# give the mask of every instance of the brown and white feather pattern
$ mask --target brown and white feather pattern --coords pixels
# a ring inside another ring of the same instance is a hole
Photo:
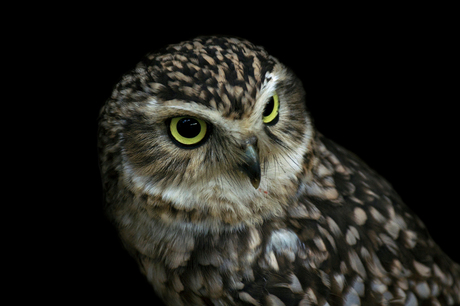
[[[184,233],[182,237],[167,237],[157,248],[163,248],[163,253],[149,257],[139,255],[139,260],[149,280],[163,299],[172,305],[452,305],[460,303],[460,267],[444,255],[428,234],[421,221],[410,212],[388,183],[351,154],[332,142],[320,137],[317,144],[321,156],[313,171],[314,179],[301,187],[302,191],[287,209],[286,217],[256,226],[242,228],[234,232],[191,235]]]
[[[166,304],[175,306],[188,305],[331,305],[460,305],[460,267],[444,254],[429,235],[423,224],[401,200],[389,184],[354,155],[313,130],[306,111],[300,82],[283,66],[262,49],[242,40],[230,38],[200,38],[192,41],[170,46],[163,53],[150,55],[119,83],[101,113],[99,144],[101,165],[108,214],[118,229],[123,243],[136,260],[156,292]],[[179,150],[168,140],[163,119],[177,114],[177,109],[193,112],[194,108],[215,124],[215,133],[206,145],[194,150]],[[258,130],[260,154],[263,161],[261,188],[255,191],[247,179],[232,168],[237,155],[239,137],[252,129]],[[264,97],[274,85],[283,102],[279,123],[271,128],[260,128],[253,114],[263,110]]]

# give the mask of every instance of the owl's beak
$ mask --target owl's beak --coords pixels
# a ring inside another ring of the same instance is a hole
[[[257,138],[254,136],[245,141],[243,145],[244,153],[243,157],[244,161],[240,166],[240,168],[249,178],[251,183],[256,190],[259,187],[261,176],[259,157],[257,145]]]

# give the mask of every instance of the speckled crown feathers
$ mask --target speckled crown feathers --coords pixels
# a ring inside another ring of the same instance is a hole
[[[172,100],[192,101],[220,111],[222,116],[237,119],[241,118],[254,104],[257,93],[265,79],[266,73],[272,70],[277,60],[271,56],[262,48],[242,39],[221,37],[199,37],[192,40],[170,45],[159,51],[148,54],[133,72],[139,76],[127,75],[119,85],[130,91],[131,96],[123,98],[138,100],[132,94],[134,82],[139,82],[138,93],[155,97],[159,103]],[[121,93],[124,88],[117,88]]]

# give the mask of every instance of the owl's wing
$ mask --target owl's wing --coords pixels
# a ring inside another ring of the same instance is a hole
[[[460,302],[460,267],[449,258],[433,241],[422,223],[406,206],[388,183],[353,154],[334,143],[320,136],[318,140],[318,149],[321,159],[314,172],[313,182],[305,183],[300,190],[297,198],[288,209],[285,222],[266,224],[262,231],[268,235],[265,249],[254,272],[258,276],[254,283],[246,285],[244,290],[254,299],[260,301],[265,300],[268,305],[372,305],[393,303],[403,305],[419,305],[424,301],[430,301],[434,305],[450,305]]]

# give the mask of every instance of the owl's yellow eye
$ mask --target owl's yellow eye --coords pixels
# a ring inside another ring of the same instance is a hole
[[[202,144],[207,139],[208,131],[209,131],[207,123],[204,121],[196,118],[190,117],[175,117],[170,120],[169,127],[169,133],[172,139],[181,147],[194,148]]]
[[[280,106],[279,102],[279,98],[277,94],[275,93],[270,99],[266,106],[265,107],[263,114],[263,122],[268,125],[273,125],[277,123],[279,118],[279,106]]]

